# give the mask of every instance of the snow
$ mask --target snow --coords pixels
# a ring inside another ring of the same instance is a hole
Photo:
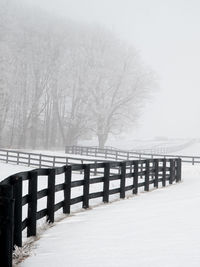
[[[164,138],[158,139],[160,138],[150,139],[134,139],[129,137],[131,136],[115,136],[114,138],[110,137],[107,143],[106,142],[106,146],[109,146],[117,148],[124,150],[146,150],[146,149],[150,150],[154,150],[156,151],[162,148],[168,150],[172,148],[178,147],[188,143],[194,141],[194,143],[198,143],[200,141],[197,139],[186,138],[182,139],[176,138],[169,139],[171,138]],[[84,146],[97,145],[97,141],[93,140],[93,141],[83,141],[79,144]]]
[[[79,164],[83,162],[81,161],[82,159],[84,163],[90,163],[96,161],[106,161],[108,160],[102,157],[89,156],[85,155],[75,154],[69,154],[64,152],[66,151],[60,150],[35,150],[17,149],[19,150],[14,150],[17,151],[25,152],[29,153],[33,153],[45,155],[61,157],[69,158],[73,158],[72,159],[70,162],[71,163],[77,163]],[[34,158],[34,155],[31,157]],[[87,160],[86,162],[84,161]]]
[[[21,166],[13,164],[12,166],[12,164],[0,163],[0,181],[2,181],[3,180],[11,175],[15,174],[19,172],[28,171],[33,169],[35,168]]]
[[[195,143],[197,144],[194,144],[184,149],[177,152],[176,154],[185,156],[189,155],[189,156],[193,155],[191,156],[199,156],[200,158],[200,143]]]
[[[68,266],[72,267],[87,266],[119,266],[141,266],[162,266],[166,267],[189,266],[199,266],[200,262],[200,232],[199,228],[200,220],[199,210],[200,202],[200,166],[183,165],[183,182],[177,185],[170,186],[146,193],[141,193],[137,196],[131,197],[125,200],[118,201],[108,204],[103,204],[86,211],[77,212],[81,207],[72,207],[73,214],[60,221],[56,222],[54,226],[43,232],[40,239],[34,243],[35,248],[32,251],[32,256],[19,265],[20,267],[47,266],[55,266],[58,264],[62,267]],[[15,173],[33,169],[28,167],[0,163],[1,170],[0,179],[1,180]],[[40,189],[46,186],[46,182],[43,177],[39,185]],[[73,191],[73,196],[81,195],[82,188],[77,188],[77,192]],[[46,203],[45,197],[39,204],[39,208],[43,208]],[[73,179],[82,179],[82,174],[74,174]],[[27,206],[23,210],[23,218],[27,212]],[[60,201],[62,194],[60,194],[57,201]],[[94,205],[99,204],[99,200],[92,204]],[[94,187],[94,192],[98,189]],[[45,221],[41,221],[39,226]],[[114,182],[111,186],[115,187]],[[60,175],[59,182],[62,178]]]
[[[118,201],[108,204],[104,204],[89,210],[74,214],[58,222],[52,227],[47,230],[35,244],[36,248],[33,251],[33,255],[20,264],[20,267],[38,267],[43,266],[54,267],[59,265],[59,267],[87,267],[91,266],[100,267],[119,267],[130,266],[145,267],[149,266],[158,267],[200,266],[200,217],[199,213],[200,199],[200,166],[193,166],[185,165],[183,168],[183,182],[179,184],[166,187],[146,193],[141,193],[137,196],[131,197],[125,200]]]

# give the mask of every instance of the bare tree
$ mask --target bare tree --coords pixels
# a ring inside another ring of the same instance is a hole
[[[153,85],[153,75],[151,71],[145,69],[140,61],[138,53],[131,47],[129,47],[115,38],[111,33],[99,30],[98,35],[92,36],[91,45],[93,51],[90,49],[87,55],[90,59],[89,63],[91,70],[92,83],[89,90],[90,100],[90,111],[92,114],[92,124],[90,127],[91,131],[94,132],[98,139],[100,147],[104,147],[110,133],[111,134],[118,134],[131,127],[139,115],[139,111],[146,98],[150,93]]]
[[[132,126],[138,116],[139,111],[142,104],[151,91],[153,77],[151,73],[145,70],[136,51],[120,41],[110,32],[100,27],[86,25],[58,19],[35,8],[31,8],[25,4],[20,6],[16,0],[1,0],[0,5],[0,111],[0,137],[2,146],[9,146],[38,148],[43,147],[47,149],[54,147],[60,147],[64,145],[77,144],[81,139],[94,136],[98,138],[100,147],[104,146],[110,134],[118,134]]]

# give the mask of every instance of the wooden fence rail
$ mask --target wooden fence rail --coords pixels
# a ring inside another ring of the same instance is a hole
[[[50,155],[44,154],[32,153],[16,150],[0,149],[0,161],[2,162],[27,166],[32,167],[44,168],[53,167],[57,167],[65,165],[82,164],[86,164],[108,162],[108,160],[97,159],[93,158],[93,159],[81,157],[81,158],[71,156],[62,156]]]
[[[137,159],[141,160],[141,159],[172,158],[181,158],[183,163],[191,163],[192,165],[200,163],[200,157],[196,156],[192,156],[174,155],[165,154],[147,153],[140,153],[136,151],[131,151],[121,150],[114,148],[102,148],[96,147],[76,146],[66,146],[65,148],[65,152],[69,154],[73,154],[80,155],[84,156],[84,155],[92,157],[96,157],[105,159],[110,160],[118,160],[116,161],[125,160],[130,160]]]
[[[138,189],[148,191],[153,188],[157,188],[159,185],[164,186],[168,183],[170,184],[181,181],[181,159],[165,159],[132,160],[120,162],[107,162],[87,164],[77,164],[52,168],[41,168],[30,171],[18,173],[7,178],[0,183],[0,251],[1,267],[12,267],[12,254],[13,246],[22,246],[22,232],[26,229],[28,237],[37,235],[37,221],[42,218],[46,218],[47,222],[53,223],[55,219],[55,212],[61,209],[66,214],[70,214],[71,207],[79,202],[85,210],[90,207],[90,200],[98,198],[100,201],[109,202],[111,195],[118,194],[121,199],[125,198],[127,191],[137,194]],[[75,188],[82,188],[82,193],[77,196],[72,196],[72,190]],[[47,178],[47,186],[41,189],[39,183],[44,180],[45,175]],[[39,209],[39,201],[45,198],[46,205],[45,208]],[[64,199],[56,201],[56,193],[61,191]],[[97,168],[99,174],[103,170],[103,176],[94,176],[94,169]],[[24,205],[28,205],[27,212],[24,218],[22,213]],[[115,188],[111,187],[112,181],[118,181]],[[82,171],[83,174],[80,179],[80,173],[77,180],[77,171]],[[61,174],[65,178],[61,182]],[[97,185],[96,189],[92,188],[93,185]],[[27,187],[28,185],[28,190],[23,190]]]

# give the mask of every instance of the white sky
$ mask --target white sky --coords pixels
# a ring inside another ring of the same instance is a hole
[[[99,23],[112,30],[119,36],[132,44],[139,50],[144,62],[152,68],[157,74],[159,78],[160,88],[155,95],[153,99],[146,104],[143,115],[140,119],[140,123],[136,130],[133,131],[133,137],[152,137],[156,136],[183,137],[200,137],[200,77],[199,73],[200,67],[200,0],[85,0],[27,0],[58,14],[77,20],[81,20],[93,23]]]

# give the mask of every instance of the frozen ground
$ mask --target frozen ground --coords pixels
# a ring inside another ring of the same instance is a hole
[[[53,267],[57,266],[62,267],[119,267],[131,266],[142,267],[167,267],[200,266],[200,215],[199,211],[200,203],[200,166],[185,166],[183,170],[183,182],[179,184],[156,190],[149,193],[141,193],[137,196],[110,204],[100,206],[84,212],[80,212],[59,222],[53,227],[46,231],[35,244],[36,248],[32,251],[33,255],[22,263],[19,267],[42,267],[44,266]]]

